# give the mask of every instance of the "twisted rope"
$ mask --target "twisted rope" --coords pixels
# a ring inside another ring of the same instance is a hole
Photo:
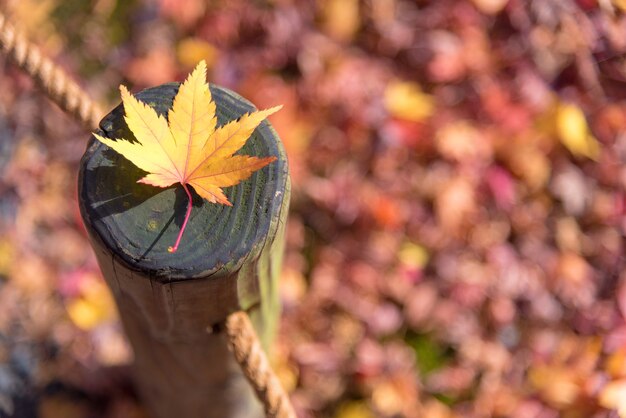
[[[29,42],[23,34],[10,24],[4,14],[0,13],[0,49],[34,80],[44,91],[50,99],[62,109],[80,121],[84,127],[90,130],[96,129],[103,113],[98,106],[66,73],[51,60],[43,54],[39,47]]]
[[[246,377],[254,389],[259,399],[263,404],[267,418],[297,418],[287,395],[270,365],[247,314],[243,312],[237,312],[228,316],[226,320],[226,330],[229,346]]]
[[[76,118],[89,130],[96,129],[103,114],[98,106],[81,87],[69,78],[65,71],[44,55],[38,47],[27,40],[25,36],[9,23],[4,15],[0,12],[0,49],[8,56],[40,86],[51,100],[62,109]],[[297,418],[287,395],[270,365],[247,315],[241,311],[230,315],[226,320],[226,332],[228,336],[228,345],[263,405],[268,418]]]

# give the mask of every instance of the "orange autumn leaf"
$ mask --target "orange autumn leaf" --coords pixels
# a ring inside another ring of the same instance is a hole
[[[212,98],[206,79],[206,63],[201,61],[180,87],[166,119],[149,106],[135,98],[124,86],[119,86],[125,112],[125,120],[135,137],[136,142],[129,142],[129,138],[113,140],[94,134],[97,139],[119,153],[148,174],[137,182],[165,188],[177,183],[181,184],[189,199],[186,214],[176,242],[168,251],[176,252],[192,209],[192,197],[188,187],[192,187],[199,195],[210,202],[232,206],[221,188],[235,185],[251,176],[256,171],[277,159],[273,156],[261,158],[243,155],[234,155],[246,142],[255,129],[265,118],[279,110],[282,106],[248,113],[219,127],[217,126],[216,105]]]

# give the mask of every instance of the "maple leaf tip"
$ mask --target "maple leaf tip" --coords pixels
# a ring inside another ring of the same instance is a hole
[[[201,60],[196,66],[192,72],[190,73],[185,81],[185,83],[190,80],[194,78],[198,77],[202,79],[206,82],[207,67],[206,62],[205,60]]]
[[[275,106],[268,109],[267,110],[269,114],[273,114],[273,113],[277,112],[283,108],[283,105],[281,104],[276,106]]]

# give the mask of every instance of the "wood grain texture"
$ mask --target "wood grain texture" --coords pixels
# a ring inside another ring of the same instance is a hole
[[[222,332],[207,333],[233,312],[242,309],[248,312],[266,347],[273,338],[279,313],[278,298],[278,278],[282,256],[284,228],[290,191],[287,161],[280,140],[269,123],[264,120],[239,153],[257,156],[276,156],[278,160],[254,174],[250,179],[224,190],[234,207],[207,203],[195,194],[192,215],[177,254],[168,253],[167,248],[175,241],[185,210],[186,198],[180,185],[163,189],[135,183],[144,173],[123,157],[92,138],[82,159],[79,177],[79,201],[82,215],[104,276],[115,297],[124,326],[135,353],[135,367],[138,387],[154,417],[255,417],[261,413],[259,406],[227,348]],[[217,104],[218,126],[254,109],[250,103],[229,90],[211,85],[211,92]],[[166,114],[179,87],[177,82],[141,91],[136,97],[152,106],[161,114]],[[133,138],[124,120],[122,107],[118,106],[100,122],[99,134],[112,138]]]

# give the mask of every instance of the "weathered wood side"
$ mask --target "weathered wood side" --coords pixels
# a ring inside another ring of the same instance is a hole
[[[230,313],[242,309],[248,311],[266,347],[273,338],[278,318],[278,276],[282,257],[284,229],[290,191],[286,159],[279,140],[271,126],[265,121],[255,132],[242,151],[246,154],[263,156],[274,155],[279,159],[240,184],[225,190],[233,208],[207,203],[195,195],[192,216],[178,252],[174,255],[167,252],[179,228],[180,201],[179,186],[167,189],[148,188],[135,182],[143,173],[125,159],[92,139],[82,160],[79,185],[81,211],[103,274],[114,295],[124,327],[135,353],[135,371],[138,389],[153,417],[253,417],[263,415],[260,406],[227,348],[225,335],[218,327]],[[251,104],[228,90],[210,86],[218,108],[218,121],[220,125],[253,109]],[[178,88],[178,84],[169,84],[140,92],[137,97],[165,114]],[[122,109],[118,107],[101,122],[101,133],[112,138],[132,138],[122,116]]]

